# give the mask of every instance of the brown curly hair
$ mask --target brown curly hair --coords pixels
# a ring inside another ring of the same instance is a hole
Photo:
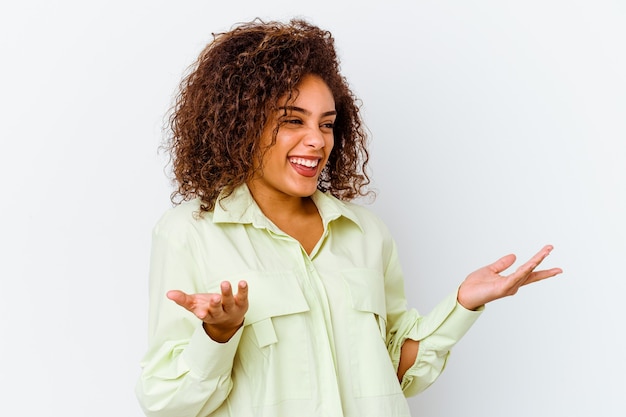
[[[331,89],[335,102],[337,115],[334,127],[334,147],[319,180],[318,189],[343,200],[349,200],[370,194],[364,189],[370,182],[366,169],[369,157],[366,147],[367,139],[359,113],[358,102],[340,71],[332,34],[300,19],[294,19],[286,23],[256,20],[240,24],[225,33],[213,34],[213,40],[206,46],[181,82],[167,122],[170,133],[163,148],[169,152],[176,189],[170,197],[174,204],[194,198],[201,198],[203,212],[214,209],[218,195],[224,190],[227,196],[238,186],[250,180],[254,176],[253,158],[261,158],[266,150],[259,149],[259,140],[269,118],[278,108],[278,100],[286,95],[291,99],[299,82],[305,75],[314,74],[322,78]],[[279,127],[274,128],[274,141]]]

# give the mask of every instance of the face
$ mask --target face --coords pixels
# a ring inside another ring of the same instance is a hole
[[[285,98],[279,101],[279,111],[271,117],[266,126],[261,142],[261,148],[269,147],[262,160],[262,168],[249,185],[256,198],[270,198],[309,197],[316,191],[320,173],[328,160],[334,144],[333,127],[336,116],[335,104],[331,90],[319,76],[307,75],[300,82],[293,97],[289,101]],[[279,126],[275,144],[271,145],[274,128]]]

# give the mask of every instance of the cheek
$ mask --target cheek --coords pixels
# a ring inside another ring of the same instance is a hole
[[[325,146],[327,150],[327,154],[330,154],[334,147],[334,135],[330,135],[330,136],[326,141]]]
[[[278,157],[275,149],[272,147],[267,153],[264,159],[264,168],[270,170],[276,167],[277,165],[277,161]]]

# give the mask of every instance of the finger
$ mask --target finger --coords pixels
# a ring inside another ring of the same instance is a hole
[[[488,268],[497,274],[505,270],[511,266],[515,261],[517,257],[513,254],[509,254],[501,258],[495,262],[490,265],[488,265]]]
[[[553,245],[546,245],[528,261],[528,264],[534,264],[535,268],[550,254],[553,249]]]
[[[222,294],[221,301],[222,307],[224,311],[228,311],[234,306],[235,302],[230,282],[226,281],[222,281],[220,285],[220,289]]]
[[[224,312],[222,304],[222,296],[219,294],[212,293],[214,294],[209,294],[208,303],[208,307],[206,303],[201,309],[199,306],[198,311],[194,312],[199,318],[203,320],[208,317],[214,318],[219,318]]]
[[[525,282],[521,285],[525,285],[539,281],[555,276],[562,273],[562,269],[558,268],[554,268],[547,270],[535,271],[529,275]]]
[[[246,281],[240,281],[238,284],[238,291],[235,297],[235,301],[238,306],[247,306],[248,300],[248,285]]]
[[[179,290],[171,290],[166,293],[166,297],[174,302],[179,305],[189,310],[193,309],[194,300],[193,302],[193,297]]]
[[[515,275],[523,276],[529,274],[549,255],[553,248],[551,245],[546,245],[529,260],[526,263],[519,267],[515,273]]]

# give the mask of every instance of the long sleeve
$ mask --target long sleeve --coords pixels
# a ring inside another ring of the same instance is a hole
[[[201,269],[195,260],[193,239],[182,241],[175,238],[181,233],[170,233],[157,227],[153,236],[149,284],[149,323],[148,350],[141,362],[142,371],[136,387],[136,394],[145,414],[151,417],[189,417],[206,416],[221,405],[229,394],[232,387],[231,373],[235,354],[242,333],[241,329],[229,342],[222,344],[214,342],[205,333],[198,318],[166,297],[166,291],[173,289],[179,289],[189,293],[204,292]]]
[[[416,310],[408,310],[396,327],[389,349],[394,365],[397,369],[402,345],[406,339],[416,340],[420,342],[416,361],[406,372],[401,383],[403,392],[407,397],[415,395],[425,390],[440,376],[446,365],[451,349],[465,334],[479,317],[483,309],[476,311],[467,310],[456,301],[456,292],[446,297],[427,316],[420,316]]]
[[[449,350],[480,313],[464,311],[452,296],[423,318],[414,310],[407,309],[403,278],[394,243],[384,223],[363,207],[342,202],[320,192],[315,194],[315,202],[324,220],[326,234],[311,254],[305,253],[298,241],[288,236],[265,218],[246,188],[240,188],[213,211],[196,218],[200,201],[186,202],[174,208],[155,226],[151,258],[148,350],[141,363],[142,370],[136,389],[138,399],[147,417],[197,417],[286,416],[409,417],[410,411],[406,398],[430,385],[443,370]],[[177,289],[190,293],[218,293],[221,280],[229,280],[234,286],[240,279],[249,283],[249,307],[244,325],[229,342],[220,345],[206,336],[198,318],[165,297],[168,290]],[[405,375],[401,391],[393,367],[398,365],[402,343],[408,338],[421,341],[418,359]]]
[[[414,309],[406,309],[406,302],[402,274],[397,258],[395,245],[393,245],[385,273],[385,281],[388,321],[387,346],[393,365],[397,370],[400,358],[401,348],[406,339],[412,339],[420,342],[416,361],[406,372],[401,383],[402,390],[407,397],[420,393],[432,384],[444,370],[451,349],[471,327],[483,311],[484,307],[476,311],[470,311],[458,304],[455,292],[442,300],[429,314],[422,316]]]

